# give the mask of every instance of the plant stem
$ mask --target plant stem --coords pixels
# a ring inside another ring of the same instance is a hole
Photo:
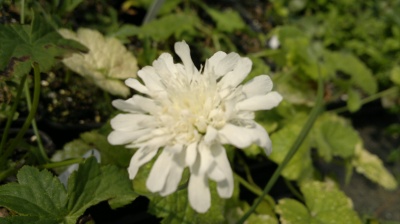
[[[0,154],[1,156],[4,150],[5,150],[5,146],[11,125],[17,108],[21,97],[22,91],[24,84],[26,81],[27,75],[25,75],[21,78],[20,83],[20,85],[18,86],[16,98],[13,105],[11,109],[11,113],[8,118],[7,121],[7,122],[2,135],[2,139],[0,145]],[[2,164],[1,162],[0,165]]]
[[[25,12],[24,14],[25,10],[25,0],[21,0],[21,10],[20,19],[20,23],[23,24],[25,23]]]
[[[29,112],[28,116],[25,121],[23,125],[19,131],[16,137],[11,141],[11,145],[7,148],[5,152],[0,158],[0,164],[6,160],[12,153],[14,149],[21,140],[24,135],[29,127],[36,113],[37,107],[38,107],[40,92],[40,69],[38,64],[37,63],[33,63],[34,71],[34,91],[32,108]]]
[[[153,2],[149,9],[148,10],[142,23],[142,25],[143,25],[149,22],[155,18],[159,11],[165,0],[153,0]]]
[[[36,137],[38,145],[40,155],[42,157],[40,162],[48,162],[48,157],[44,149],[39,132],[37,126],[37,124],[35,119],[32,119],[31,125]],[[31,97],[28,85],[25,81],[24,92],[25,90],[25,92],[27,104],[29,111],[32,109]]]
[[[363,105],[378,99],[395,91],[397,91],[400,89],[396,86],[394,86],[390,88],[377,93],[373,95],[371,95],[361,100],[361,105]],[[329,111],[331,112],[338,113],[342,113],[348,111],[348,107],[346,106],[335,109]]]
[[[255,211],[257,207],[260,203],[265,195],[269,192],[278,179],[283,169],[294,155],[297,151],[308,134],[321,111],[323,107],[323,81],[320,76],[318,84],[318,89],[316,105],[312,110],[308,119],[300,133],[282,162],[275,171],[265,187],[262,193],[261,197],[257,198],[253,205],[249,209],[238,222],[238,224],[243,224],[250,215]]]
[[[43,169],[47,169],[60,167],[67,166],[74,164],[83,162],[86,159],[82,158],[73,158],[75,159],[70,159],[61,161],[59,162],[55,162],[43,164],[40,166],[39,167]]]
[[[246,180],[236,173],[233,173],[234,176],[239,182],[241,184],[247,189],[253,193],[261,197],[263,192],[262,191],[262,190],[257,187],[259,186],[255,186],[248,182]]]

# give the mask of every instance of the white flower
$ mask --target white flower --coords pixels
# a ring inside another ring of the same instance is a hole
[[[90,79],[98,86],[104,90],[112,94],[127,97],[130,93],[129,88],[121,81],[130,78],[135,78],[138,70],[136,58],[122,45],[120,41],[114,38],[108,38],[103,36],[102,34],[95,30],[81,28],[75,33],[66,29],[59,30],[59,33],[65,38],[72,39],[77,41],[84,45],[89,49],[89,53],[85,54],[75,54],[63,60],[63,63],[69,68],[82,76]]]
[[[252,62],[247,58],[242,58],[236,53],[227,54],[219,51],[206,61],[205,67],[199,71],[194,65],[190,56],[189,46],[184,42],[177,42],[174,49],[184,64],[174,64],[172,56],[167,53],[163,54],[149,66],[143,68],[138,73],[144,84],[140,83],[137,79],[126,79],[125,84],[146,96],[136,95],[127,100],[116,100],[112,102],[115,107],[128,113],[118,115],[110,121],[113,130],[108,137],[108,141],[112,144],[128,144],[127,147],[138,148],[131,160],[128,170],[131,179],[135,178],[139,168],[153,158],[161,147],[163,148],[152,168],[146,183],[147,188],[152,192],[158,192],[163,196],[168,195],[176,191],[184,169],[188,167],[191,173],[188,185],[189,203],[199,213],[205,213],[210,207],[211,199],[208,181],[210,179],[216,182],[219,196],[223,198],[230,198],[233,192],[233,174],[223,144],[230,144],[240,148],[245,148],[254,143],[263,148],[268,155],[271,151],[271,141],[266,131],[254,121],[254,110],[268,110],[278,105],[282,98],[277,92],[272,91],[272,82],[268,75],[258,76],[244,85],[240,85],[251,70]]]

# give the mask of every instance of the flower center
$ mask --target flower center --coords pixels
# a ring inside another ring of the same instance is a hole
[[[222,128],[225,124],[225,107],[219,96],[216,85],[216,81],[203,75],[195,74],[190,81],[186,76],[180,76],[181,80],[169,83],[167,83],[168,100],[163,101],[163,116],[169,116],[168,122],[164,122],[165,127],[169,127],[169,130],[175,134],[177,142],[181,140],[187,142],[197,141],[201,136],[205,134],[208,126],[210,125],[217,129]]]

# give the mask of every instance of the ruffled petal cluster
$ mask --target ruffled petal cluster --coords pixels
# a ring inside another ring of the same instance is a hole
[[[220,197],[227,198],[232,196],[234,186],[232,170],[223,144],[230,144],[238,148],[246,148],[252,144],[256,144],[263,148],[268,155],[272,149],[268,132],[254,121],[254,111],[261,110],[268,110],[278,105],[282,99],[279,93],[272,91],[272,82],[269,76],[265,75],[258,76],[243,85],[241,84],[251,70],[252,64],[250,59],[241,57],[236,53],[217,52],[210,58],[200,70],[196,68],[191,59],[189,46],[184,42],[176,42],[175,51],[183,63],[174,63],[171,55],[167,53],[162,54],[151,66],[146,66],[137,73],[143,82],[131,78],[125,81],[126,85],[140,93],[126,100],[113,100],[113,106],[126,113],[121,113],[111,120],[112,131],[107,138],[111,144],[125,144],[129,147],[138,149],[132,158],[128,170],[130,178],[134,179],[140,167],[158,155],[146,182],[147,188],[152,192],[157,192],[164,197],[176,191],[181,180],[182,174],[185,168],[190,169],[190,176],[188,184],[188,196],[190,204],[197,212],[204,213],[210,208],[211,200],[209,185],[209,179],[217,182],[217,191]]]
[[[120,41],[114,38],[104,37],[99,31],[84,28],[80,28],[76,33],[66,29],[60,29],[59,32],[64,38],[75,40],[86,46],[89,50],[89,53],[85,54],[75,54],[63,60],[63,63],[69,68],[75,72],[93,81],[98,86],[104,90],[112,94],[127,97],[130,92],[128,87],[121,81],[130,78],[135,78],[138,70],[137,61],[135,57],[124,47]]]

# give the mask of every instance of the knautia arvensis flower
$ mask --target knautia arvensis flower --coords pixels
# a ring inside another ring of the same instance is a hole
[[[116,100],[112,102],[114,106],[125,113],[120,114],[111,120],[111,125],[114,130],[109,134],[108,139],[111,144],[127,144],[127,147],[138,148],[131,160],[128,170],[130,179],[134,179],[140,167],[154,158],[159,150],[162,150],[155,162],[146,181],[147,188],[152,192],[165,196],[177,191],[184,168],[190,169],[190,176],[188,184],[188,196],[190,204],[198,213],[205,213],[211,206],[211,197],[209,187],[209,178],[217,183],[217,191],[220,197],[227,198],[232,196],[234,186],[232,170],[223,144],[230,144],[238,148],[245,148],[254,143],[263,148],[268,155],[272,151],[271,142],[266,130],[254,121],[255,111],[260,110],[268,110],[278,105],[282,98],[279,93],[272,91],[272,82],[269,76],[265,75],[258,76],[243,85],[240,84],[250,72],[253,62],[248,58],[242,58],[236,53],[230,53],[218,52],[206,61],[205,66],[198,70],[192,62],[189,46],[184,41],[175,43],[175,51],[184,64],[174,64],[171,54],[163,53],[152,65],[143,68],[137,73],[143,83],[136,79],[130,78],[125,81],[126,85],[141,93],[126,100]]]

